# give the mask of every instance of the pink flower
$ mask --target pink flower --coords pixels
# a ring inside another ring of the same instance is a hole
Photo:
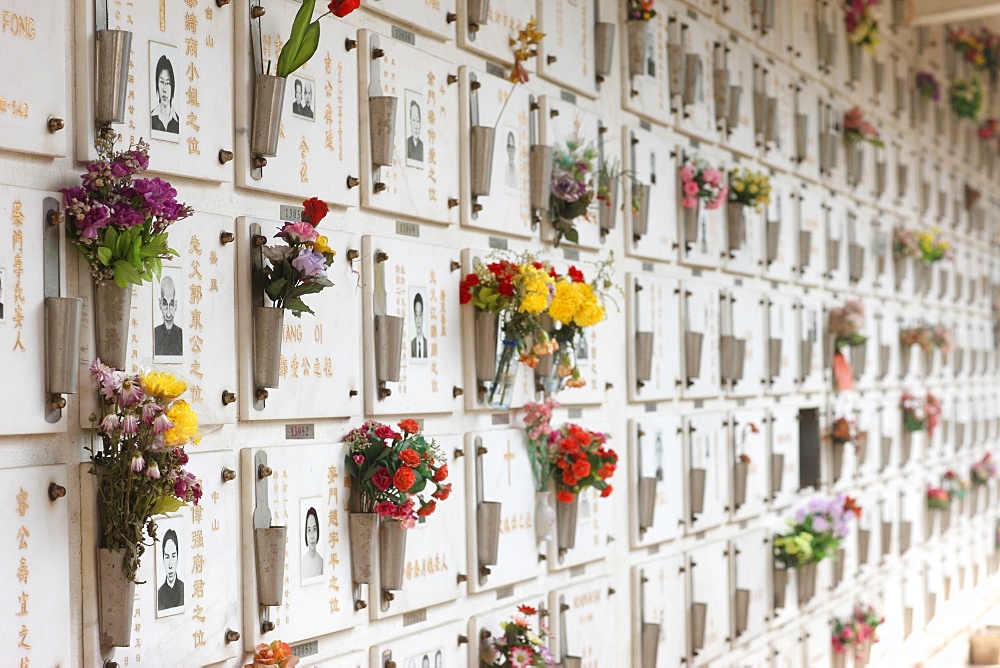
[[[122,421],[122,430],[123,434],[129,434],[131,435],[138,434],[139,430],[139,420],[137,416],[132,414],[127,414]]]
[[[377,504],[374,509],[377,514],[382,517],[393,517],[396,511],[396,505],[389,501],[384,501]]]
[[[164,433],[173,427],[172,421],[168,418],[164,412],[160,412],[156,417],[153,423],[153,432],[158,435]]]
[[[356,464],[361,465],[364,463],[365,459],[364,455],[358,454],[354,454],[352,458]]]
[[[281,238],[290,243],[302,243],[315,241],[318,236],[318,231],[311,224],[303,222],[291,222],[285,224],[275,237]]]
[[[682,201],[684,208],[692,209],[696,208],[698,203],[697,199],[693,198],[689,198],[685,197]]]
[[[687,183],[693,181],[694,177],[693,170],[689,166],[685,166],[680,169],[680,176],[683,182]]]
[[[117,414],[113,413],[108,413],[102,420],[100,424],[100,429],[103,433],[111,434],[117,430],[120,426],[120,420]]]
[[[161,477],[160,471],[157,463],[154,461],[150,462],[146,472],[147,477],[156,480],[160,479]]]
[[[683,191],[686,196],[693,197],[697,196],[700,190],[700,189],[697,183],[693,181],[686,181],[683,186]]]
[[[385,439],[392,439],[396,436],[396,432],[392,428],[387,425],[378,423],[375,427],[375,434],[378,438]]]
[[[705,182],[709,184],[718,184],[721,182],[722,176],[720,171],[713,168],[706,168],[703,172],[702,176]]]
[[[137,454],[133,456],[131,461],[130,468],[131,472],[140,473],[145,466],[145,461],[142,456]]]

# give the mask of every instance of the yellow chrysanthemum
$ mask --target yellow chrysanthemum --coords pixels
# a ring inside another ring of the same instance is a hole
[[[555,283],[555,294],[549,309],[549,314],[554,320],[563,324],[571,324],[579,309],[582,302],[580,292],[577,288],[578,284],[565,279],[561,279]]]
[[[188,442],[196,435],[198,428],[198,416],[188,403],[182,399],[173,403],[166,411],[166,415],[173,425],[171,429],[167,430],[164,434],[164,442],[166,446],[171,447],[183,445]]]
[[[186,388],[186,383],[180,378],[174,374],[167,372],[154,370],[141,374],[140,378],[142,389],[148,395],[167,401],[175,399],[185,392]]]
[[[603,321],[605,314],[604,308],[595,300],[584,303],[574,318],[575,323],[581,327],[589,327]]]

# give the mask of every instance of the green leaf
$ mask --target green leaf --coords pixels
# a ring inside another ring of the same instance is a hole
[[[167,495],[160,499],[154,508],[153,514],[166,514],[177,511],[177,510],[186,505],[186,503],[171,495]]]
[[[279,55],[276,71],[277,77],[286,77],[299,66],[292,67],[292,63],[296,60],[311,20],[316,0],[303,0],[302,5],[297,12],[293,22],[291,32]]]
[[[118,233],[114,227],[108,226],[104,237],[104,247],[108,248],[113,253],[117,247]]]
[[[115,281],[120,287],[125,287],[120,284],[118,280],[120,276],[126,283],[139,284],[142,282],[140,273],[128,262],[124,260],[118,260],[114,263]]]
[[[109,266],[112,258],[112,253],[110,249],[106,247],[102,246],[97,248],[97,255],[100,262],[105,266]]]
[[[579,236],[578,232],[575,227],[570,227],[564,231],[564,235],[565,239],[573,243],[579,243]]]
[[[306,63],[315,53],[318,47],[320,36],[320,25],[318,20],[310,23],[303,38],[298,54],[292,64],[292,73]]]

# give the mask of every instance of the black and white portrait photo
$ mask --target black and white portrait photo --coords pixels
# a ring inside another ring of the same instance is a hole
[[[414,361],[425,361],[429,358],[428,341],[426,334],[425,316],[427,307],[426,298],[427,290],[422,287],[410,287],[409,292],[409,303],[411,307],[411,317],[407,320],[411,323],[410,352],[410,359]]]
[[[158,540],[155,546],[156,552],[155,565],[156,569],[155,580],[157,584],[156,611],[157,618],[180,614],[184,612],[185,600],[185,584],[181,577],[182,564],[191,557],[183,551],[188,547],[185,541],[182,545],[181,537],[185,535],[185,524],[183,516],[168,516],[156,520]]]
[[[434,659],[434,668],[444,668],[444,664],[443,651],[439,649],[435,652]]]
[[[300,499],[300,524],[302,531],[300,574],[301,586],[322,582],[324,564],[323,555],[319,552],[320,546],[320,525],[318,508],[322,508],[322,499],[318,497]]]
[[[646,41],[645,47],[646,69],[646,74],[651,77],[656,77],[656,64],[655,53],[656,47],[655,38],[651,35]]]
[[[155,362],[164,363],[182,363],[184,348],[183,331],[180,324],[181,320],[182,271],[180,267],[163,266],[160,281],[153,281],[153,325],[153,353]]]
[[[294,75],[289,77],[293,90],[293,98],[292,111],[293,115],[310,120],[314,120],[315,116],[314,107],[314,82],[310,79]]]
[[[516,136],[514,130],[508,129],[505,134],[505,146],[506,150],[505,155],[505,185],[508,190],[516,191],[519,187],[516,163],[517,148],[516,145]]]
[[[6,277],[4,269],[0,269],[0,323],[4,322],[6,317]]]
[[[150,117],[150,136],[154,139],[176,142],[180,142],[180,132],[177,89],[177,78],[174,64],[179,64],[178,50],[175,46],[149,41],[150,87],[151,108]]]
[[[424,145],[422,131],[424,120],[424,98],[420,93],[407,89],[404,96],[404,104],[406,124],[406,165],[412,167],[423,168],[424,160]]]
[[[577,338],[575,342],[575,354],[577,363],[588,362],[590,359],[589,340],[586,332],[582,332]]]

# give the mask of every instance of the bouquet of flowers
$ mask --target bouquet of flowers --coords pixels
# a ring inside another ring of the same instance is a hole
[[[550,213],[552,224],[556,233],[556,246],[562,238],[577,244],[579,237],[574,221],[577,217],[585,215],[596,194],[595,171],[595,162],[599,153],[590,145],[583,145],[580,139],[566,140],[565,147],[555,147],[553,154],[554,162],[550,187]]]
[[[743,168],[739,170],[734,170],[729,173],[729,201],[735,203],[752,208],[759,212],[766,208],[770,203],[771,188],[769,176],[763,172]]]
[[[939,325],[932,328],[931,333],[931,345],[941,350],[943,354],[949,354],[954,348],[954,342],[952,334],[950,330],[943,326]]]
[[[830,333],[835,337],[834,346],[838,351],[849,346],[858,346],[866,344],[867,337],[861,333],[865,318],[863,302],[857,298],[846,300],[843,306],[833,308],[830,312],[828,325]]]
[[[825,559],[833,557],[842,540],[849,535],[849,521],[852,515],[859,520],[862,510],[853,498],[839,494],[832,499],[813,498],[809,503],[807,509],[800,509],[796,514],[794,519],[788,521],[789,528],[786,532],[775,536],[773,546],[775,559],[787,568],[797,568],[810,563],[817,563]]]
[[[699,157],[694,157],[685,162],[679,170],[682,190],[682,204],[685,208],[695,209],[702,201],[708,210],[718,209],[726,199],[729,190],[728,185],[723,182],[723,176],[721,171],[712,167],[703,159]]]
[[[864,113],[859,107],[855,106],[845,112],[843,121],[844,137],[849,143],[853,143],[863,141],[880,148],[885,145],[880,138],[878,130],[869,122],[865,118]]]
[[[951,499],[948,491],[941,487],[929,487],[926,492],[927,502],[928,509],[945,511],[950,509],[951,503]]]
[[[360,7],[360,0],[330,0],[327,12],[312,20],[316,0],[303,0],[301,6],[295,16],[289,37],[281,48],[276,70],[276,75],[283,78],[294,72],[311,59],[318,47],[320,38],[320,20],[330,13],[341,19]]]
[[[926,418],[928,433],[929,437],[933,437],[935,431],[941,420],[941,400],[931,393],[929,391],[925,398],[924,410]]]
[[[950,90],[950,100],[952,109],[959,118],[974,120],[978,118],[982,110],[984,102],[984,91],[982,82],[977,76],[973,75],[964,79],[959,79],[952,83]]]
[[[938,82],[933,73],[926,71],[921,71],[916,74],[916,85],[918,93],[921,98],[932,100],[936,103],[940,101],[940,87]]]
[[[897,227],[893,231],[893,254],[896,259],[919,256],[920,252],[916,234],[913,230]]]
[[[251,663],[246,664],[245,668],[258,668],[262,666],[275,666],[278,668],[295,668],[299,662],[300,658],[293,655],[289,645],[279,640],[275,640],[268,644],[262,643],[257,645],[251,658]]]
[[[631,21],[639,20],[644,21],[648,21],[656,16],[656,12],[653,8],[654,0],[628,0],[627,5],[627,19]]]
[[[874,53],[879,43],[878,25],[874,15],[873,8],[878,4],[879,0],[845,0],[844,7],[844,17],[846,30],[849,42],[856,45],[861,46]]]
[[[933,263],[943,259],[953,259],[949,243],[941,238],[940,229],[935,226],[928,231],[924,231],[917,233],[917,244],[920,255],[920,260],[927,263]]]
[[[551,463],[550,470],[555,483],[556,499],[562,503],[571,503],[582,490],[589,487],[599,490],[602,498],[612,494],[612,487],[607,481],[615,472],[618,456],[613,449],[606,448],[607,434],[591,431],[572,423],[566,423],[560,429],[549,432],[548,441],[548,459]]]
[[[172,373],[147,369],[136,375],[109,368],[97,358],[90,367],[92,378],[101,396],[102,414],[100,421],[94,416],[96,434],[102,443],[98,449],[92,441],[88,449],[91,461],[90,473],[96,477],[101,521],[101,548],[123,551],[123,573],[134,582],[145,547],[145,537],[156,539],[154,516],[172,512],[189,503],[197,505],[202,495],[201,482],[183,467],[189,462],[183,446],[198,438],[198,416],[187,401],[180,398],[188,388],[184,380]]]
[[[845,653],[848,648],[854,648],[855,656],[859,661],[863,660],[871,643],[877,642],[876,631],[877,627],[884,623],[884,617],[875,612],[873,606],[856,606],[850,619],[845,620],[835,619],[832,640],[833,649],[836,654]]]
[[[328,238],[319,234],[317,227],[328,211],[327,205],[315,197],[302,202],[306,210],[302,222],[285,222],[275,237],[283,241],[285,245],[263,246],[261,250],[268,261],[260,270],[255,269],[255,278],[275,307],[290,311],[299,318],[303,312],[314,313],[301,299],[307,295],[319,293],[324,289],[333,285],[326,273],[333,262],[336,254],[328,245]]]
[[[844,417],[838,417],[834,421],[830,429],[829,435],[832,442],[837,445],[845,445],[852,442],[856,444],[861,439],[865,437],[866,433],[859,430],[858,426],[855,422]]]
[[[387,520],[399,520],[404,528],[413,528],[419,517],[431,515],[435,511],[437,501],[446,500],[451,492],[451,483],[445,483],[449,473],[442,451],[436,442],[420,433],[419,425],[414,419],[405,419],[398,423],[399,432],[387,425],[371,420],[352,430],[344,437],[349,451],[345,458],[345,467],[352,484],[351,507],[355,512],[374,513]],[[433,485],[434,491],[428,495],[429,485]]]
[[[943,476],[943,487],[947,494],[950,501],[959,500],[963,499],[971,486],[970,481],[961,479],[954,470],[948,469]]]
[[[903,424],[906,431],[910,433],[925,430],[927,417],[925,410],[924,402],[914,395],[908,392],[904,392],[901,397],[900,402],[900,407],[903,413]]]
[[[977,134],[980,139],[989,140],[998,136],[998,129],[1000,129],[1000,123],[995,117],[990,117],[983,121],[977,131]]]
[[[992,459],[991,453],[987,452],[983,457],[974,463],[971,467],[971,480],[973,485],[978,486],[986,485],[992,480],[996,478],[998,473],[996,464]]]
[[[159,178],[137,178],[149,165],[149,145],[142,140],[123,151],[117,151],[114,145],[118,135],[105,129],[96,140],[98,159],[87,164],[81,186],[62,189],[69,238],[90,265],[90,273],[97,282],[113,280],[121,289],[160,277],[162,261],[179,254],[168,246],[168,228],[174,223],[190,216],[194,212],[191,208],[176,201],[177,192],[169,183]]]
[[[901,328],[899,335],[901,344],[906,347],[918,344],[923,351],[930,351],[934,347],[933,340],[933,334],[934,330],[929,326],[925,325],[913,326],[915,327]]]
[[[546,398],[541,402],[529,402],[524,406],[525,414],[524,419],[529,459],[537,491],[543,491],[548,480],[553,477],[553,461],[551,457],[550,436],[555,432],[551,425],[552,411],[560,405],[555,399]]]
[[[1000,66],[1000,36],[984,27],[977,36],[965,28],[950,30],[947,35],[947,41],[962,57],[965,61],[972,65],[976,70],[987,71],[994,78]]]
[[[527,618],[537,614],[537,609],[522,604],[518,609],[519,615],[515,615],[509,620],[501,622],[502,633],[498,636],[490,636],[481,653],[480,668],[508,667],[513,668],[536,668],[557,665],[547,645],[548,629],[544,622],[540,622],[538,633],[533,632]]]

